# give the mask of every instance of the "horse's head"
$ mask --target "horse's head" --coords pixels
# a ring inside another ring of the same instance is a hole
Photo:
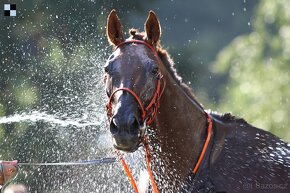
[[[110,131],[114,139],[114,144],[115,148],[126,151],[131,152],[135,151],[139,146],[144,132],[143,128],[146,127],[146,122],[151,121],[156,114],[158,101],[160,96],[160,84],[159,59],[155,50],[155,46],[158,42],[160,35],[160,27],[159,22],[155,14],[151,10],[145,24],[145,33],[136,35],[136,31],[131,31],[131,37],[125,41],[121,25],[114,9],[109,15],[107,21],[107,34],[108,40],[114,47],[114,51],[110,56],[106,63],[104,68],[105,72],[105,87],[109,100],[107,105],[108,115],[110,123]]]

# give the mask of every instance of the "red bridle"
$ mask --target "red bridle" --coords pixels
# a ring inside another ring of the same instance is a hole
[[[157,77],[156,88],[150,102],[146,108],[144,108],[143,104],[140,98],[134,91],[130,89],[125,87],[116,89],[117,90],[113,91],[109,98],[106,106],[107,110],[107,115],[110,122],[112,117],[113,116],[112,111],[112,102],[115,94],[119,91],[126,91],[134,97],[138,104],[141,110],[141,116],[144,128],[152,123],[156,117],[158,109],[160,105],[160,99],[164,91],[166,83],[160,71],[159,70]],[[151,168],[151,162],[147,142],[145,142],[144,145],[146,153],[146,160],[148,168],[149,176],[154,193],[158,193],[158,189],[155,182]],[[159,62],[160,60],[158,54],[153,46],[144,41],[138,40],[128,40],[119,44],[116,49],[123,45],[133,43],[142,44],[148,47],[153,53]],[[123,157],[121,155],[120,159],[126,173],[136,193],[139,193],[138,188],[136,183],[130,170]],[[145,132],[139,137],[144,138],[140,141],[146,141],[146,137],[143,136]]]
[[[153,122],[156,117],[157,113],[160,103],[160,99],[164,91],[165,85],[166,84],[160,71],[158,72],[157,79],[156,88],[150,102],[146,108],[144,108],[144,106],[140,98],[134,91],[130,89],[125,87],[116,89],[117,90],[113,91],[110,97],[106,106],[107,108],[107,115],[109,119],[109,121],[112,117],[112,102],[115,94],[119,91],[125,91],[132,95],[134,97],[138,104],[140,108],[141,112],[141,116],[143,124],[149,125]],[[147,47],[151,49],[157,59],[159,60],[159,57],[154,47],[147,43],[147,42],[139,40],[128,40],[121,43],[116,47],[118,48],[125,44],[134,43],[146,45]]]

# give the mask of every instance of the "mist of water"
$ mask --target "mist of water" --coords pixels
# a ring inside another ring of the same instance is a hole
[[[7,160],[19,160],[19,162],[65,162],[85,160],[91,160],[104,157],[116,157],[114,151],[111,138],[107,128],[107,118],[105,112],[105,108],[106,98],[103,89],[103,80],[102,67],[104,63],[104,55],[102,55],[100,49],[100,53],[96,53],[89,58],[82,58],[82,62],[86,63],[85,67],[81,69],[82,75],[79,79],[65,78],[63,83],[63,89],[67,92],[60,92],[54,96],[50,95],[53,88],[46,88],[44,83],[43,90],[48,92],[43,92],[40,104],[34,107],[19,110],[6,116],[0,117],[0,126],[6,131],[11,132],[0,141],[1,151],[5,156],[0,155],[0,159]],[[62,192],[132,192],[133,190],[123,171],[121,164],[118,162],[111,164],[90,165],[82,166],[21,166],[20,171],[15,183],[23,183],[29,188],[30,192],[41,192],[45,193]],[[144,167],[143,159],[144,153],[138,152],[124,156],[137,180],[139,175],[139,171]],[[34,73],[43,73],[38,71],[36,65],[34,65]]]

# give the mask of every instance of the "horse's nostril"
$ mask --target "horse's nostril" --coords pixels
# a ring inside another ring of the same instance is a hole
[[[132,114],[133,115],[126,116],[122,118],[121,118],[118,116],[113,117],[113,118],[110,123],[110,131],[112,135],[116,135],[121,133],[119,132],[125,132],[135,136],[139,134],[139,131],[140,125],[136,117]]]
[[[115,121],[116,121],[114,118],[113,119],[110,124],[110,131],[113,135],[118,133],[119,131],[118,127],[117,126]]]
[[[130,124],[129,128],[130,126],[129,132],[130,130],[130,134],[137,135],[139,134],[139,123],[135,117],[134,120],[132,123],[133,124]]]
[[[128,116],[127,122],[127,126],[129,126],[133,125],[136,119],[134,115],[132,114]]]

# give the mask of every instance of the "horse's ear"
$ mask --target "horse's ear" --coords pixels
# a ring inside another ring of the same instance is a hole
[[[108,40],[111,44],[118,45],[122,42],[124,41],[124,35],[123,37],[122,27],[118,17],[115,10],[113,9],[110,13],[107,19],[107,23],[106,32]]]
[[[150,11],[147,19],[145,23],[145,30],[147,37],[147,41],[152,44],[156,44],[159,39],[161,35],[161,30],[159,21],[156,15],[153,11]]]

